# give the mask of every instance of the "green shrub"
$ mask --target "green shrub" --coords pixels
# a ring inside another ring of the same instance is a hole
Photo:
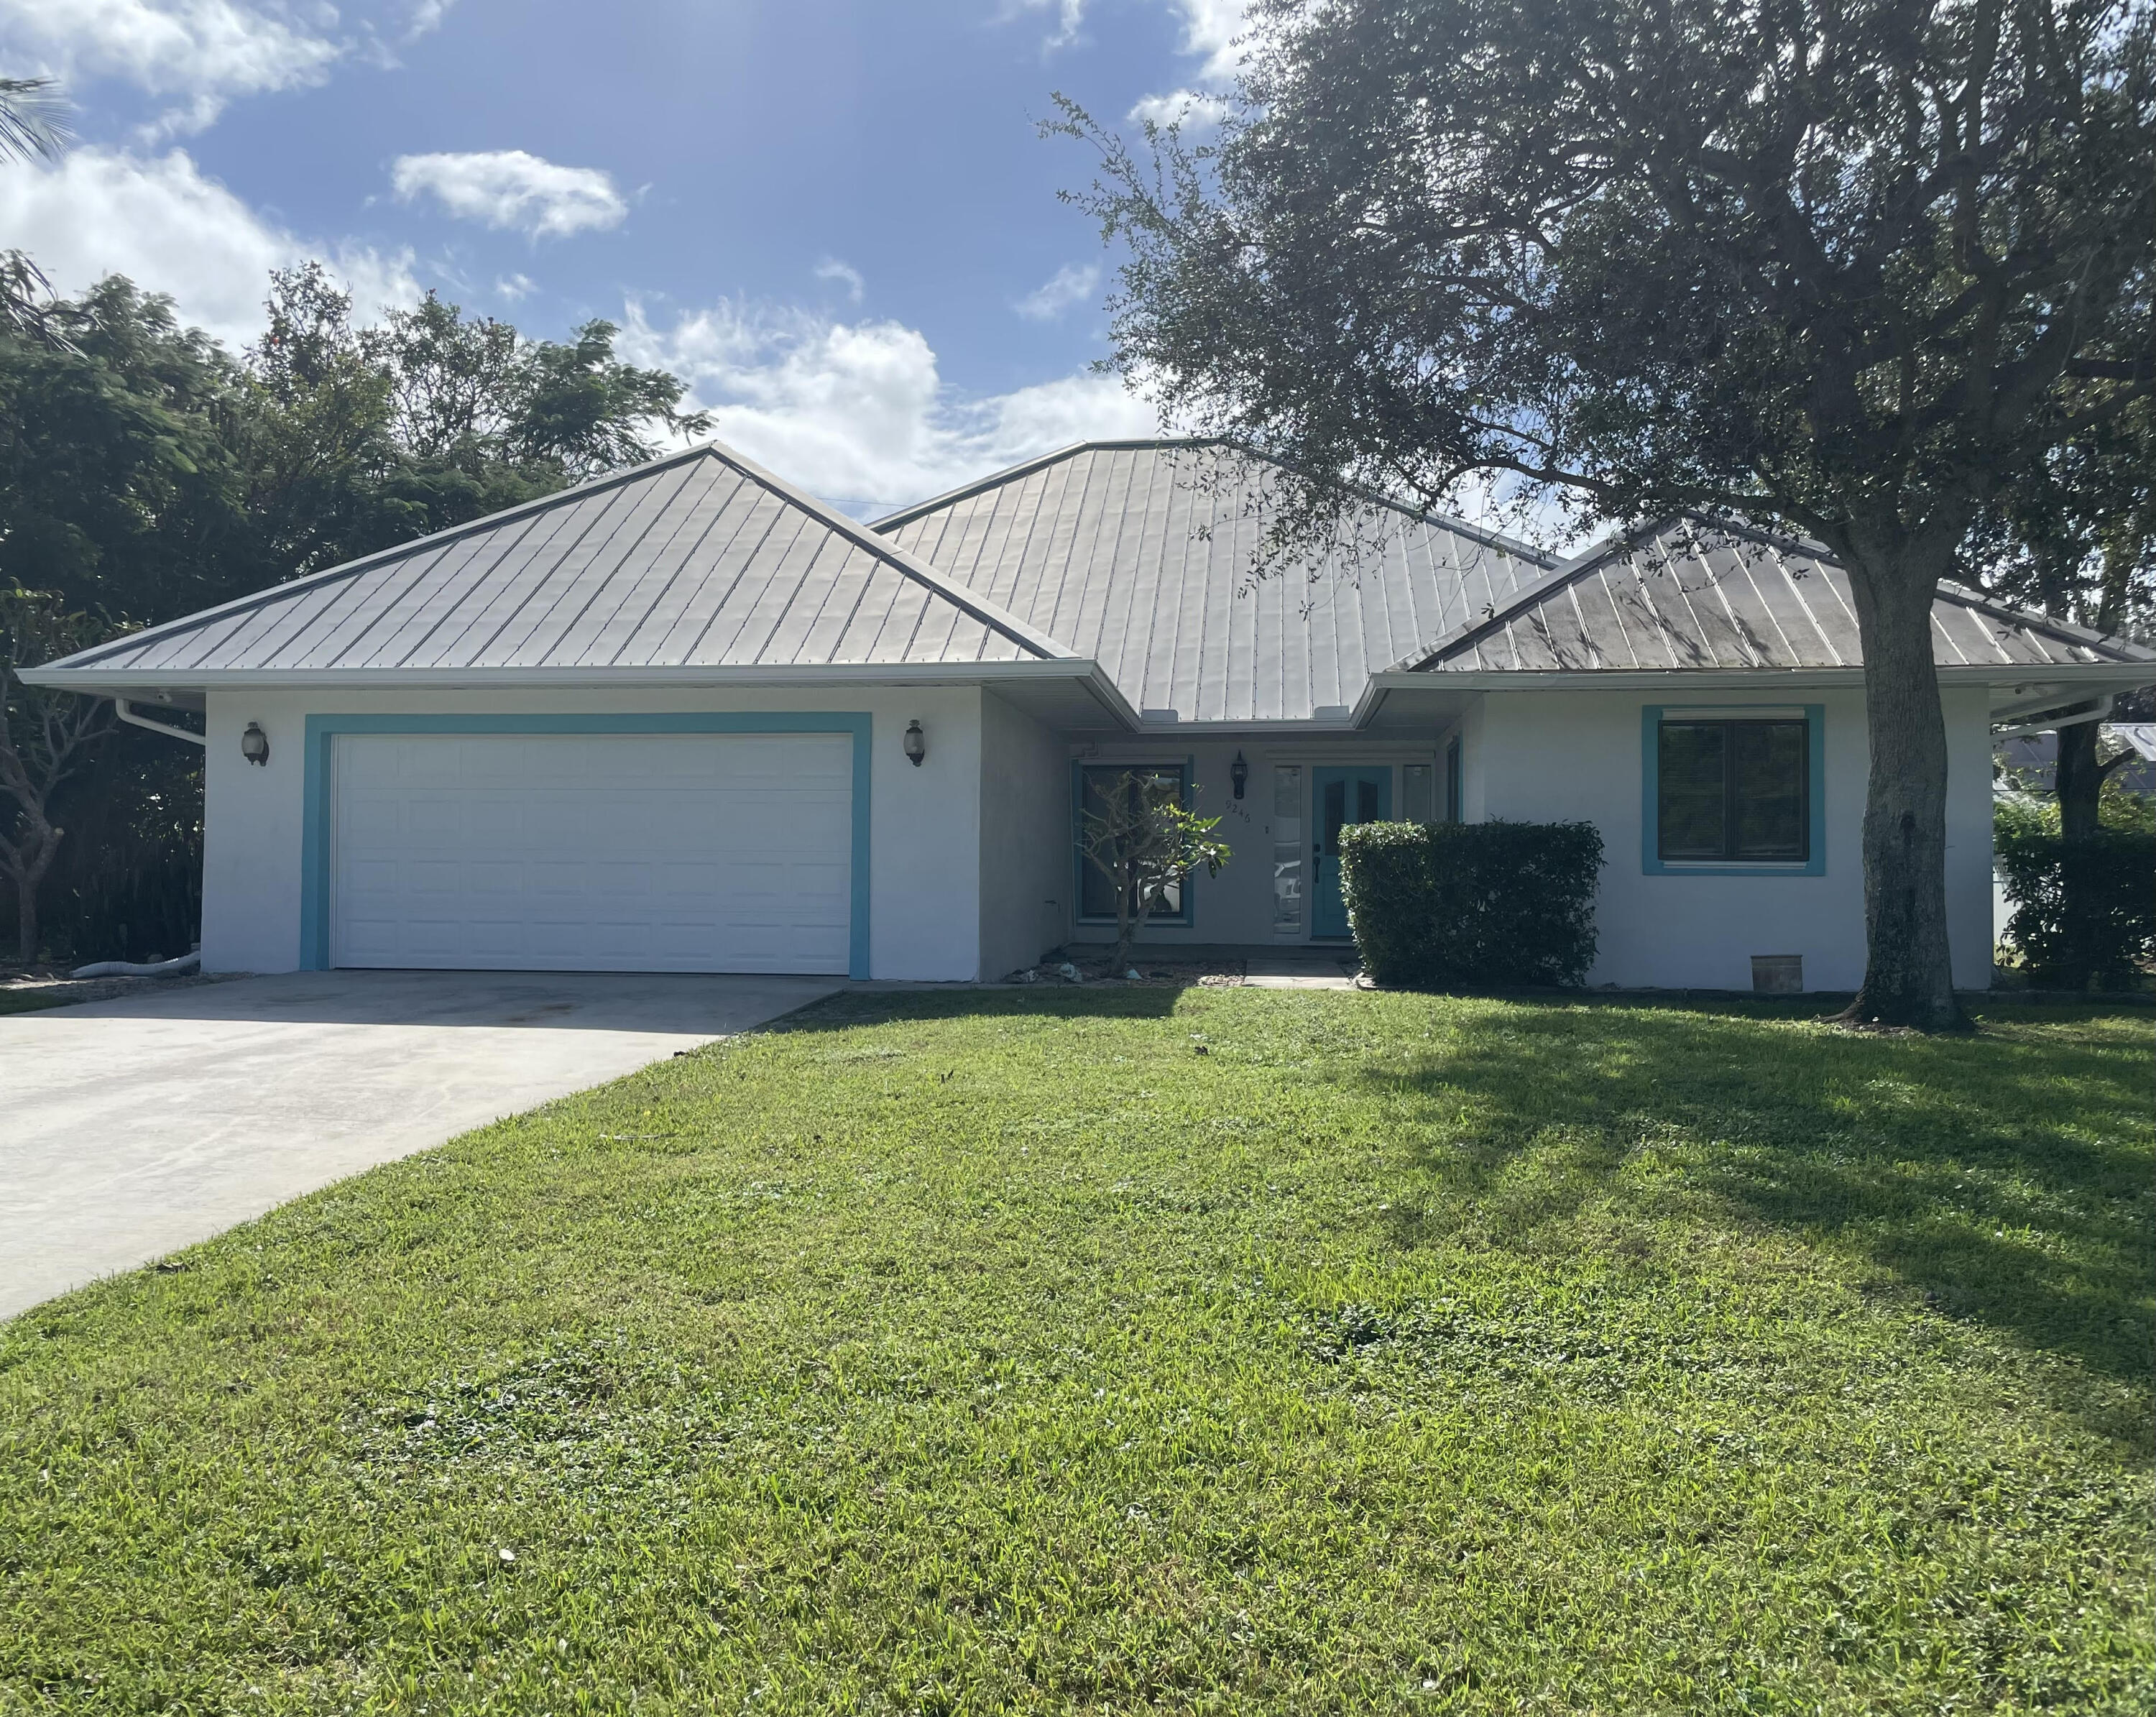
[[[2038,982],[2073,988],[2128,981],[2156,955],[2156,832],[2105,827],[2087,841],[2071,844],[2050,831],[2007,826],[2003,820],[1998,828],[1997,855],[2008,897],[2015,906],[2005,932]]]
[[[1594,900],[1604,846],[1598,828],[1588,822],[1534,824],[1493,820],[1472,824],[1369,823],[1342,831],[1342,885],[1351,924],[1367,970],[1380,983],[1431,987],[1494,988],[1578,984],[1592,964],[1596,948]]]

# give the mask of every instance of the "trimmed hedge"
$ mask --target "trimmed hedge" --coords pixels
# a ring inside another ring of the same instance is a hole
[[[1578,984],[1592,964],[1597,946],[1593,905],[1604,849],[1599,830],[1589,822],[1537,824],[1494,820],[1471,824],[1367,823],[1342,830],[1342,884],[1351,925],[1366,969],[1379,983],[1414,986],[1491,988]]]
[[[1999,839],[1997,852],[2008,897],[2015,906],[2005,933],[2039,981],[2071,988],[2128,982],[2156,955],[2156,833],[2105,827],[2084,841],[2069,843],[2056,834],[2015,831]],[[2068,910],[2077,897],[2082,910]]]

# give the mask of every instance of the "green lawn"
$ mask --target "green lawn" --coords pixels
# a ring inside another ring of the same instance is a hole
[[[55,995],[49,990],[18,989],[15,990],[0,990],[0,1016],[38,1010],[68,1005],[80,999],[73,995]]]
[[[14,1711],[2148,1711],[2156,1703],[2150,1584],[2156,1035],[2148,1012],[1993,1005],[1973,1041],[1860,1038],[1782,1010],[1219,990],[842,997],[762,1036],[678,1060],[340,1185],[186,1254],[0,1325],[0,1710]]]

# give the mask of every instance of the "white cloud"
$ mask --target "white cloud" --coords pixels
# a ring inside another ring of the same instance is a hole
[[[1130,121],[1164,127],[1179,124],[1186,136],[1193,136],[1217,126],[1229,112],[1229,104],[1218,90],[1234,82],[1245,56],[1238,40],[1246,28],[1248,0],[1168,0],[1183,21],[1183,53],[1202,59],[1196,76],[1199,84],[1215,87],[1186,87],[1165,95],[1151,95],[1141,99],[1128,112]]]
[[[410,16],[402,39],[408,42],[418,39],[439,27],[454,0],[416,0],[410,8]]]
[[[358,54],[382,65],[396,63],[390,40],[408,44],[439,28],[453,0],[366,0],[347,18],[326,0],[0,0],[0,49],[15,67],[34,67],[75,84],[110,78],[177,103],[141,131],[146,139],[204,129],[234,97],[320,85],[338,62]]]
[[[1246,28],[1247,0],[1170,0],[1175,9],[1182,15],[1184,27],[1183,53],[1204,56],[1199,76],[1210,81],[1226,82],[1235,76],[1243,57],[1235,40]]]
[[[1052,33],[1043,39],[1042,50],[1045,54],[1073,44],[1078,40],[1084,18],[1086,0],[1008,0],[998,17],[1004,21],[1029,13],[1053,12],[1056,24]]]
[[[454,217],[478,220],[492,228],[520,229],[536,239],[616,227],[625,218],[629,207],[606,172],[598,169],[563,167],[521,150],[400,156],[392,163],[392,186],[401,201],[429,193]]]
[[[621,348],[634,362],[666,367],[690,382],[695,403],[713,411],[715,434],[778,473],[865,517],[1081,439],[1151,434],[1157,423],[1152,408],[1127,393],[1113,377],[1081,373],[985,398],[960,399],[941,382],[935,354],[921,332],[891,321],[841,322],[798,311],[762,310],[729,301],[680,316],[669,326],[654,326],[639,301],[629,303]]]
[[[520,301],[536,290],[536,283],[521,272],[515,272],[496,280],[494,286],[496,295],[512,303]]]
[[[338,14],[325,5],[304,19],[283,4],[246,4],[244,0],[0,0],[0,41],[18,58],[35,57],[40,67],[75,83],[103,76],[131,83],[153,96],[180,99],[157,129],[198,129],[210,122],[230,97],[321,83],[351,45],[349,39],[331,35]]]
[[[1096,263],[1079,266],[1065,265],[1049,280],[1014,305],[1019,315],[1032,320],[1056,321],[1070,307],[1092,300],[1099,287],[1101,270]]]
[[[1230,105],[1223,96],[1185,88],[1167,95],[1147,95],[1132,106],[1128,116],[1132,121],[1164,128],[1178,125],[1188,137],[1214,128],[1226,116]]]
[[[361,244],[313,243],[265,221],[221,183],[206,177],[182,149],[146,157],[84,147],[53,167],[13,165],[0,170],[0,232],[34,257],[62,293],[79,292],[107,273],[124,273],[146,290],[171,294],[182,321],[202,327],[235,351],[259,335],[270,270],[317,257],[331,265],[354,296],[356,312],[369,321],[386,305],[411,303],[420,296],[409,251],[386,254]]]
[[[865,280],[859,270],[842,260],[828,258],[818,265],[813,271],[815,279],[839,283],[845,288],[850,302],[857,306],[863,301],[865,289]]]

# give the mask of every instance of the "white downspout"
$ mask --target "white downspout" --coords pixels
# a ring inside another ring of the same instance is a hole
[[[115,696],[112,700],[116,712],[121,721],[140,728],[185,741],[206,748],[208,741],[206,734],[198,734],[184,728],[147,719],[134,712],[127,697]]]
[[[2097,701],[2093,707],[2050,719],[2040,720],[1994,730],[1991,736],[1994,740],[2049,731],[2107,720],[2112,712],[2114,697],[2107,694]]]
[[[172,960],[153,963],[138,963],[118,961],[95,962],[74,969],[69,975],[75,979],[113,976],[175,976],[199,970],[201,955],[199,947]],[[126,697],[116,696],[112,699],[116,713],[122,722],[207,748],[208,735],[146,718],[133,712]]]

